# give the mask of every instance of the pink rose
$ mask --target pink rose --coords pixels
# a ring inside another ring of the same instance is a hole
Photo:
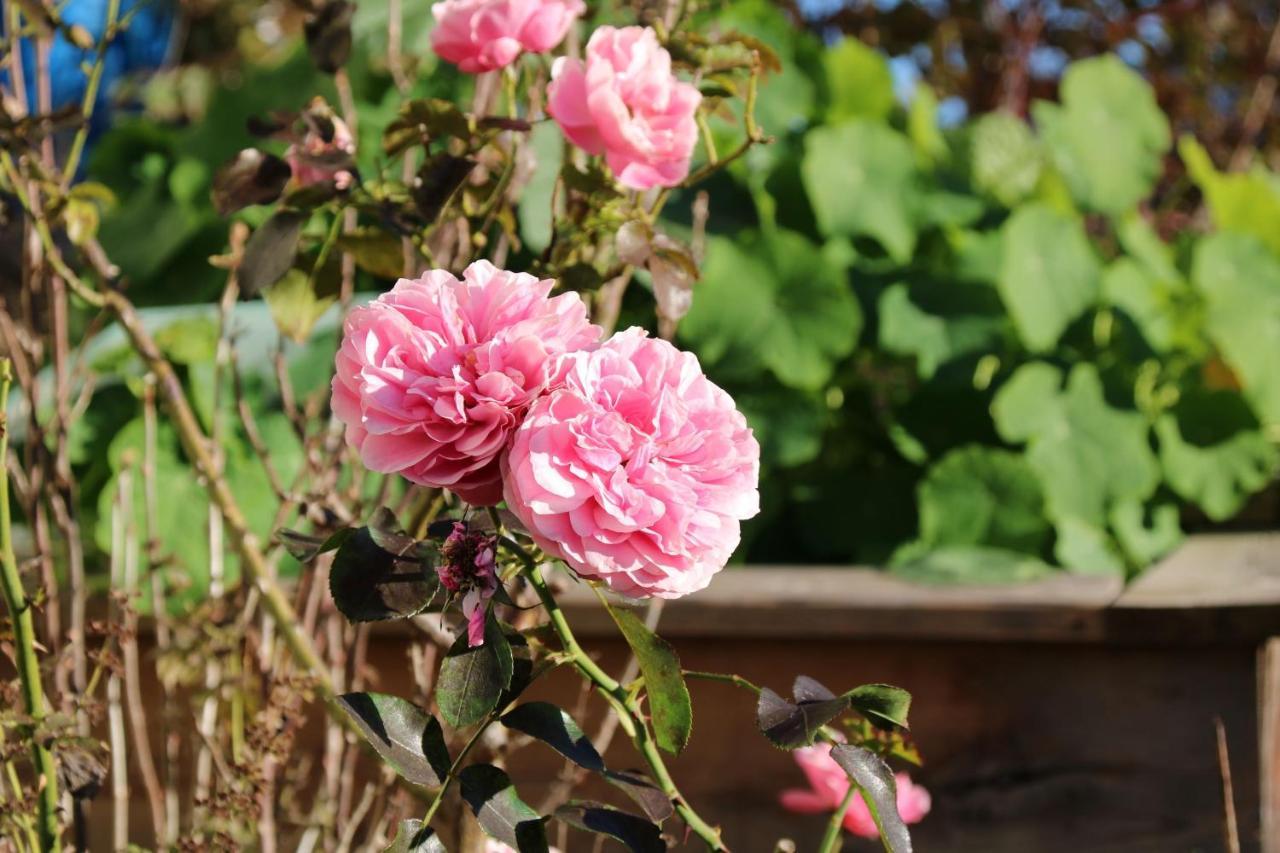
[[[826,742],[793,751],[794,757],[808,779],[811,789],[792,789],[783,791],[780,797],[781,804],[788,810],[805,814],[832,812],[838,809],[850,787],[850,780],[845,772],[830,755],[831,745]],[[912,782],[906,773],[895,774],[898,813],[906,824],[918,823],[931,809],[931,797],[926,789]],[[859,795],[851,801],[843,821],[844,828],[858,836],[875,839],[879,833],[874,820],[866,804]]]
[[[572,142],[591,154],[602,154],[622,185],[637,190],[676,185],[686,177],[697,136],[695,113],[702,97],[694,86],[680,81],[672,74],[670,54],[660,46],[652,28],[602,26],[594,32],[588,44],[585,61],[562,57],[555,61],[548,91],[548,110]]]
[[[548,299],[553,282],[497,269],[485,260],[468,267],[461,282],[445,270],[428,271],[420,280],[402,280],[371,304],[353,309],[347,317],[332,384],[332,410],[346,427],[346,437],[372,471],[398,472],[417,484],[450,489],[471,504],[492,505],[502,498],[498,459],[532,401],[560,380],[560,355],[596,343],[601,330],[588,322],[585,306],[575,292]]]
[[[543,53],[551,50],[562,41],[575,21],[586,9],[583,0],[445,0],[431,6],[436,25],[431,36],[433,49],[442,58],[457,65],[463,72],[476,73],[498,69],[511,63],[523,52]]]
[[[297,185],[304,186],[331,180],[339,190],[345,190],[353,184],[352,159],[356,149],[355,142],[348,125],[330,110],[321,98],[316,98],[302,117],[307,127],[300,140],[290,145],[285,156]]]
[[[569,355],[563,386],[534,402],[503,463],[506,502],[545,552],[562,559],[583,577],[597,579],[626,596],[676,598],[704,588],[727,561],[740,540],[739,522],[758,513],[759,445],[729,395],[704,377],[696,357],[634,328],[616,335],[596,349]]]

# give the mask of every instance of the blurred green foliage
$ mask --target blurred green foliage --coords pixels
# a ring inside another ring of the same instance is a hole
[[[708,184],[711,206],[700,280],[678,336],[746,411],[764,446],[763,513],[746,525],[741,560],[880,564],[915,579],[968,582],[1018,581],[1058,570],[1133,573],[1174,547],[1188,526],[1231,519],[1272,480],[1280,460],[1280,212],[1280,178],[1260,166],[1244,174],[1221,174],[1194,140],[1181,140],[1177,150],[1204,199],[1212,225],[1160,237],[1144,215],[1145,203],[1173,153],[1170,127],[1144,80],[1113,56],[1080,61],[1066,70],[1059,103],[1032,104],[1032,122],[998,111],[943,132],[934,94],[924,86],[903,106],[883,55],[848,37],[827,47],[764,0],[741,0],[708,15],[722,28],[751,33],[775,50],[783,65],[760,90],[758,118],[775,143],[752,149]],[[101,239],[144,305],[213,302],[225,277],[206,260],[225,249],[226,224],[209,205],[209,183],[216,167],[250,141],[244,122],[275,109],[300,109],[316,92],[336,103],[331,78],[317,73],[297,45],[270,52],[211,93],[205,113],[184,127],[143,118],[117,128],[98,145],[91,171],[120,201],[102,222]],[[388,168],[379,141],[402,100],[385,65],[385,8],[377,2],[359,4],[350,74],[358,115],[358,165],[366,181]],[[507,265],[532,264],[550,239],[549,205],[560,164],[560,135],[539,124],[530,145],[538,161],[517,212],[523,242]],[[139,422],[128,419],[87,425],[85,502],[107,507],[124,452],[138,442]],[[174,481],[166,548],[205,564],[191,534],[207,506],[194,482]],[[279,390],[265,377],[252,391],[273,455],[286,471],[300,451],[278,409]],[[269,507],[252,511],[266,484],[234,473],[248,446],[232,422],[226,429],[229,474],[250,515],[268,524]],[[410,96],[465,100],[472,82],[442,64],[421,73]],[[324,387],[332,335],[290,351],[313,387]],[[722,154],[737,143],[740,118],[727,108],[711,120],[712,139]],[[652,326],[652,300],[633,286],[623,307],[623,321]],[[674,194],[663,227],[688,236],[692,193]],[[406,21],[406,45],[429,67],[424,18]],[[182,359],[195,389],[213,349]],[[364,268],[358,286],[379,291],[389,284]],[[162,430],[161,475],[174,448]],[[260,210],[238,215],[257,225]]]

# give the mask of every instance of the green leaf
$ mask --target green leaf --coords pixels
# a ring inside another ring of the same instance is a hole
[[[1209,337],[1240,381],[1245,395],[1265,425],[1280,423],[1280,314],[1280,260],[1255,238],[1235,233],[1220,233],[1204,238],[1196,244],[1191,279],[1206,301],[1205,325]]]
[[[450,769],[451,760],[439,722],[432,716],[406,700],[393,696],[377,693],[349,693],[338,697],[338,702],[376,752],[403,778],[412,783],[428,787],[439,787]]]
[[[1075,62],[1067,68],[1060,89],[1062,106],[1038,101],[1032,112],[1053,159],[1076,200],[1088,210],[1115,215],[1127,212],[1150,193],[1162,169],[1162,156],[1169,148],[1171,139],[1168,121],[1159,107],[1150,85],[1115,56],[1111,55]]]
[[[1245,173],[1221,173],[1217,171],[1207,152],[1194,138],[1188,136],[1179,139],[1178,150],[1192,179],[1200,188],[1204,195],[1214,223],[1218,229],[1252,235],[1262,241],[1274,253],[1280,256],[1280,187],[1269,172],[1260,165]]]
[[[337,248],[350,253],[356,265],[370,274],[380,278],[396,280],[402,275],[404,264],[402,242],[390,233],[372,228],[362,228],[350,233],[339,234],[336,242]]]
[[[1055,521],[1056,540],[1054,553],[1057,560],[1064,566],[1074,571],[1087,574],[1125,574],[1126,566],[1115,542],[1104,528],[1088,520],[1073,516],[1064,516]]]
[[[918,489],[921,540],[931,546],[984,545],[1037,554],[1049,538],[1050,526],[1044,515],[1043,494],[1035,472],[1020,453],[977,445],[971,445],[951,451],[932,466]]]
[[[445,720],[456,729],[478,723],[494,710],[507,687],[511,684],[513,673],[513,659],[511,647],[496,620],[491,613],[486,621],[484,644],[470,648],[465,630],[457,639],[441,663],[436,692],[438,707]]]
[[[306,215],[290,210],[281,210],[275,213],[254,231],[245,246],[243,256],[237,273],[240,290],[247,296],[252,296],[281,280],[291,268],[296,257],[303,226],[307,219]]]
[[[805,135],[805,156],[801,167],[804,185],[821,231],[827,236],[867,237],[875,239],[893,260],[903,263],[910,259],[915,247],[915,156],[909,139],[881,123],[856,119],[840,125],[814,128]]]
[[[802,675],[797,677],[793,686],[794,702],[784,699],[769,688],[762,688],[757,701],[757,726],[769,741],[781,749],[792,750],[811,745],[820,729],[850,708],[849,696],[837,696],[814,679]]]
[[[915,356],[918,373],[923,380],[932,377],[941,365],[969,353],[988,351],[998,342],[1004,323],[1003,318],[974,314],[942,315],[930,313],[916,305],[906,284],[899,282],[891,285],[881,294],[878,306],[880,345],[889,352]]]
[[[1280,466],[1280,452],[1257,427],[1257,422],[1238,395],[1231,391],[1184,394],[1171,412],[1161,416],[1155,426],[1162,469],[1168,486],[1181,497],[1198,505],[1214,521],[1226,521],[1240,510],[1250,496],[1266,486]]]
[[[1149,444],[1149,428],[1139,412],[1116,409],[1107,404],[1095,365],[1080,363],[1072,370],[1064,392],[1047,380],[1059,373],[1043,364],[1024,365],[998,393],[992,406],[998,430],[1006,441],[1028,440],[1027,460],[1038,476],[1044,491],[1048,516],[1055,521],[1074,519],[1097,528],[1105,524],[1109,507],[1125,501],[1145,501],[1154,491],[1160,480],[1158,464]]]
[[[1128,257],[1121,257],[1109,265],[1103,273],[1101,284],[1103,302],[1121,310],[1133,321],[1147,343],[1155,352],[1167,352],[1177,344],[1180,304],[1186,300],[1188,289],[1180,279],[1161,280],[1153,277],[1143,265]]]
[[[677,654],[671,645],[648,629],[636,614],[629,610],[607,604],[608,610],[636,657],[643,677],[658,746],[669,753],[678,754],[688,742],[692,727],[692,710],[690,698]]]
[[[898,813],[896,783],[893,773],[884,761],[872,752],[864,748],[840,743],[832,747],[831,756],[857,786],[879,830],[881,839],[888,853],[911,853],[912,844],[906,825]]]
[[[527,249],[534,253],[541,253],[550,244],[554,212],[552,208],[555,187],[562,163],[564,145],[562,133],[554,123],[546,122],[536,125],[528,136],[527,145],[535,159],[534,171],[520,197],[517,210],[521,236]]]
[[[564,711],[552,704],[544,702],[527,702],[517,707],[499,719],[503,725],[542,741],[568,759],[586,769],[598,772],[606,770],[603,759],[575,721]]]
[[[491,837],[522,853],[547,853],[548,847],[543,819],[539,814],[521,800],[506,773],[492,765],[479,764],[466,767],[458,774],[462,797],[475,815],[482,829]]]
[[[421,820],[415,819],[407,819],[400,822],[396,836],[390,845],[384,849],[384,853],[447,853],[447,849],[432,829],[423,825]]]
[[[405,558],[409,550],[393,553],[379,547],[368,527],[356,531],[345,539],[338,548],[329,575],[330,592],[339,611],[351,622],[366,622],[405,618],[415,615],[427,608],[440,592],[439,582],[432,570],[414,557]]]
[[[868,684],[857,687],[845,694],[852,708],[878,727],[884,729],[908,728],[908,717],[911,701],[911,694],[902,688],[885,684]]]
[[[1004,225],[1003,257],[997,286],[1021,339],[1032,352],[1050,351],[1068,326],[1094,304],[1099,290],[1099,263],[1080,221],[1037,203],[1020,207]]]
[[[1116,505],[1112,510],[1109,519],[1117,541],[1131,564],[1141,569],[1145,568],[1172,551],[1181,543],[1183,538],[1177,505],[1171,502],[1156,503],[1148,509],[1137,502],[1127,501]]]
[[[1056,569],[1036,557],[1004,549],[979,546],[951,546],[933,549],[925,543],[915,542],[902,547],[891,557],[892,574],[905,580],[928,584],[961,584],[1006,585],[1041,579],[1054,573]]]
[[[1012,208],[1032,195],[1039,182],[1044,163],[1043,151],[1026,123],[1015,115],[1005,112],[993,112],[982,116],[972,125],[971,154],[970,166],[975,186],[987,193],[1005,206]]]
[[[744,378],[754,377],[761,367],[768,369],[787,387],[818,390],[828,384],[836,362],[853,351],[862,327],[862,314],[850,288],[838,243],[819,248],[795,232],[780,230],[771,235],[743,234],[736,239],[714,238],[709,241],[702,275],[692,306],[680,325],[679,335],[708,365],[718,365]]]
[[[315,325],[328,310],[336,304],[341,284],[340,266],[336,258],[332,258],[325,266],[313,275],[296,268],[288,270],[283,277],[265,290],[264,296],[276,325],[280,332],[294,342],[301,344],[305,343]]]
[[[847,119],[860,118],[882,121],[887,118],[895,103],[892,78],[886,58],[854,37],[846,37],[823,52],[823,62],[826,72],[827,124],[836,124]]]
[[[948,153],[948,145],[938,125],[938,102],[936,94],[928,84],[922,82],[917,85],[909,106],[907,118],[907,130],[916,152],[918,161],[924,165],[929,166],[945,159]]]
[[[557,809],[554,815],[558,820],[576,828],[613,838],[635,853],[662,853],[668,849],[660,829],[648,820],[608,806],[586,802],[572,802]]]

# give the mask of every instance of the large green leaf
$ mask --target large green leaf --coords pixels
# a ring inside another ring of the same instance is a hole
[[[916,243],[915,208],[916,173],[914,150],[905,136],[883,124],[863,119],[856,119],[839,125],[818,127],[806,134],[802,175],[807,194],[822,232],[828,236],[869,237],[877,241],[894,261],[905,262],[910,259]]]
[[[644,680],[645,692],[648,698],[655,736],[658,746],[670,753],[676,754],[683,750],[689,739],[692,727],[692,710],[690,698],[677,654],[671,645],[648,629],[638,616],[630,610],[610,605],[608,610],[636,657]]]
[[[854,350],[862,323],[861,312],[848,284],[840,245],[832,243],[820,248],[795,232],[781,231],[768,235],[740,234],[737,239],[715,238],[709,241],[702,280],[696,287],[692,307],[680,326],[680,335],[709,366],[723,367],[722,372],[748,379],[765,366],[785,385],[801,389],[820,389],[829,381],[836,361]]]
[[[1071,322],[1080,316],[1094,303],[1099,290],[1099,263],[1080,222],[1043,205],[1034,204],[1020,207],[1004,226],[1003,255],[998,282],[999,293],[1023,342],[1032,352],[1044,352],[1052,349]]]
[[[913,582],[929,584],[963,584],[1004,585],[1036,580],[1052,574],[1055,569],[1037,557],[1005,549],[977,546],[952,546],[933,548],[924,543],[915,542],[904,546],[893,555],[891,572],[895,575]]]
[[[1203,192],[1214,223],[1219,229],[1253,235],[1265,243],[1272,252],[1280,255],[1280,185],[1272,174],[1260,165],[1247,172],[1239,173],[1221,173],[1217,171],[1205,149],[1191,137],[1183,137],[1179,142],[1178,149],[1190,175]]]
[[[1036,473],[1021,454],[995,448],[972,445],[954,450],[933,465],[919,487],[920,536],[923,542],[933,546],[982,545],[1004,548],[1036,554],[1044,546],[1050,533],[1049,523],[1044,516],[1043,494]]]
[[[1204,238],[1196,245],[1192,276],[1195,287],[1203,294],[1207,306],[1206,325],[1208,335],[1241,382],[1245,394],[1265,425],[1280,423],[1280,314],[1280,260],[1255,238],[1241,234],[1224,232]]]
[[[911,291],[907,284],[899,282],[891,285],[882,292],[878,305],[880,345],[889,352],[915,356],[920,378],[931,378],[941,365],[966,354],[987,351],[999,342],[1005,322],[1001,317],[972,313],[959,313],[948,315],[930,313],[913,301]]]
[[[970,164],[974,185],[1008,207],[1013,207],[1030,196],[1037,186],[1044,163],[1044,152],[1025,122],[1013,114],[1002,112],[994,112],[982,116],[974,124],[971,131],[971,157]]]
[[[547,853],[548,847],[543,818],[520,798],[506,773],[492,765],[476,764],[464,768],[459,775],[462,798],[470,807],[481,827],[489,836],[522,853]]]
[[[349,693],[339,697],[338,702],[375,750],[401,777],[412,783],[429,787],[438,787],[449,771],[451,761],[442,730],[435,718],[408,701],[394,696],[376,693]]]
[[[1023,366],[998,393],[992,407],[998,430],[1007,441],[1028,441],[1027,460],[1039,476],[1051,519],[1073,517],[1095,524],[1104,524],[1109,505],[1126,500],[1142,501],[1151,495],[1159,481],[1158,465],[1150,446],[1147,425],[1140,413],[1112,408],[1106,401],[1096,368],[1091,364],[1078,364],[1071,372],[1065,391],[1058,388],[1061,372],[1039,362]]]
[[[863,118],[882,121],[889,115],[895,103],[892,77],[885,56],[853,37],[846,37],[823,52],[823,62],[826,72],[827,124],[836,124],[846,119]]]
[[[469,646],[466,631],[462,632],[441,663],[436,690],[436,698],[441,713],[451,726],[459,728],[478,723],[497,707],[500,700],[512,680],[514,664],[511,646],[495,619],[490,615],[486,621],[483,644],[475,647]]]
[[[1159,455],[1166,482],[1181,497],[1196,504],[1213,520],[1227,520],[1242,507],[1249,497],[1268,483],[1280,464],[1280,452],[1257,427],[1256,419],[1246,410],[1240,397],[1232,392],[1221,392],[1183,395],[1176,407],[1157,421],[1155,429],[1159,442]]]
[[[1168,122],[1158,105],[1150,85],[1113,55],[1074,62],[1066,71],[1060,88],[1062,106],[1044,102],[1035,103],[1033,114],[1054,162],[1075,198],[1086,209],[1114,215],[1128,211],[1149,194],[1162,169],[1162,155],[1168,150],[1171,140]]]

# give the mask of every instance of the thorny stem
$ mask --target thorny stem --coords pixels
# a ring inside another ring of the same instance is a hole
[[[52,752],[35,730],[46,716],[45,702],[35,644],[32,608],[23,590],[13,547],[8,475],[0,476],[0,592],[3,596],[13,624],[15,653],[26,713],[35,724],[27,728],[34,762],[39,777],[38,830],[40,846],[43,851],[61,850],[58,823],[58,800],[57,777]],[[12,378],[10,361],[4,358],[0,363],[0,401],[7,401]],[[8,458],[8,425],[0,409],[0,463]]]
[[[839,853],[842,846],[842,829],[844,817],[854,798],[859,793],[859,786],[851,783],[847,792],[828,822],[826,830],[818,849],[818,853]]]
[[[533,560],[517,543],[506,537],[501,537],[502,544],[518,556],[523,564],[523,574],[538,595],[569,659],[582,675],[590,680],[617,712],[621,724],[648,765],[656,782],[672,802],[677,812],[692,832],[705,842],[710,851],[727,851],[719,831],[700,816],[687,802],[679,791],[660,753],[636,698],[597,665],[580,646],[556,600]]]

